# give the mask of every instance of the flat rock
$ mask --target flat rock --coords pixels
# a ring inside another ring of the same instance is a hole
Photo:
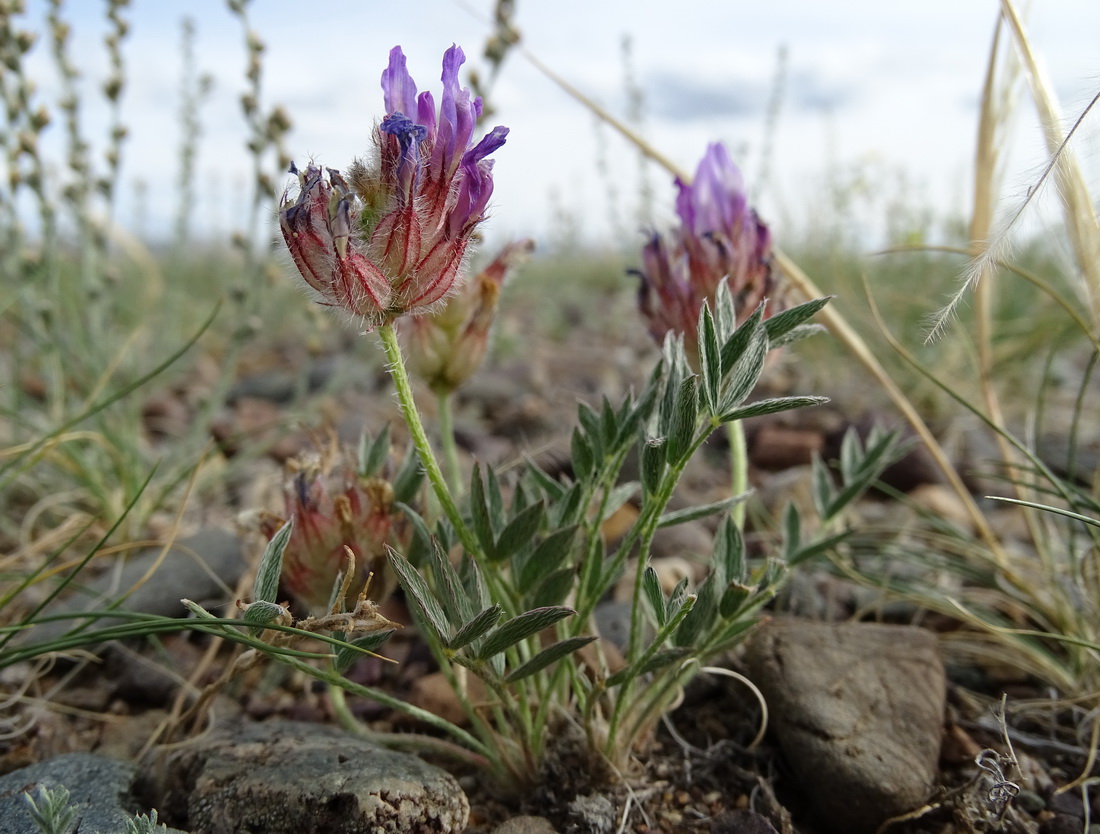
[[[752,679],[761,688],[770,710],[770,725],[797,780],[831,830],[872,833],[885,819],[917,808],[927,799],[935,784],[945,705],[945,673],[933,633],[914,627],[858,623],[825,623],[797,620],[776,620],[764,626],[749,644],[746,659]]]
[[[234,724],[167,759],[165,813],[184,822],[196,834],[227,834],[250,831],[268,834],[368,834],[439,834],[464,831],[469,815],[468,800],[452,775],[411,755],[392,751],[355,737],[336,727],[296,722],[270,722],[258,724]]]
[[[504,822],[494,829],[493,834],[558,834],[557,830],[548,819],[538,816],[518,816]]]
[[[58,601],[45,611],[46,615],[67,614],[104,609],[122,594],[138,586],[118,607],[122,610],[182,618],[188,616],[188,610],[179,602],[182,596],[204,603],[213,600],[225,602],[224,586],[233,587],[247,566],[240,539],[229,531],[213,527],[173,543],[158,567],[162,547],[144,548],[128,557],[119,571],[109,571],[80,585],[79,592]],[[79,623],[77,619],[38,624],[19,637],[27,643],[45,642],[56,639]],[[90,622],[86,630],[92,632],[120,622],[106,618]],[[146,574],[155,567],[155,571],[146,580]]]
[[[34,793],[39,785],[53,792],[61,787],[68,788],[70,805],[76,805],[78,822],[73,834],[90,834],[126,831],[126,819],[132,819],[135,806],[131,794],[131,788],[137,769],[135,764],[88,753],[69,753],[12,772],[0,778],[0,834],[41,834],[41,830],[31,817],[24,793]]]

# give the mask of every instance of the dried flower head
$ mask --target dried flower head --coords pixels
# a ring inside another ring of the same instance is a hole
[[[433,391],[446,394],[454,391],[479,368],[484,358],[501,288],[507,275],[534,247],[533,241],[525,239],[507,245],[492,262],[446,302],[445,306],[433,313],[408,317],[402,320],[401,328],[407,337],[407,359],[410,370],[426,382]]]
[[[639,305],[653,337],[661,343],[669,331],[684,333],[686,351],[693,367],[697,367],[696,325],[703,301],[713,301],[721,280],[726,280],[736,306],[739,324],[764,300],[769,299],[768,316],[784,308],[771,263],[771,237],[768,228],[748,205],[741,174],[722,144],[710,144],[690,186],[678,178],[676,209],[681,224],[667,237],[654,233],[643,248]]]
[[[405,314],[427,312],[455,288],[473,231],[484,218],[493,187],[491,153],[504,144],[508,129],[499,125],[474,145],[473,131],[482,109],[481,99],[459,85],[458,72],[465,58],[461,49],[454,45],[443,55],[443,95],[438,110],[431,92],[418,93],[400,46],[393,49],[381,81],[387,114],[373,131],[375,150],[370,159],[353,162],[344,178],[340,171],[311,164],[298,173],[299,189],[293,200],[285,194],[279,212],[280,227],[296,267],[323,304],[343,309],[373,328]]]
[[[351,595],[358,594],[372,572],[370,596],[381,601],[393,590],[394,579],[387,568],[385,546],[403,517],[394,504],[393,486],[382,477],[358,475],[354,466],[343,457],[333,442],[318,458],[292,460],[289,465],[295,472],[284,489],[285,515],[294,521],[291,537],[284,553],[282,578],[287,590],[312,612],[327,612],[338,575],[348,566],[347,548],[354,554],[357,575],[347,586]],[[265,514],[261,530],[269,539],[283,525],[284,519]],[[342,611],[353,600],[342,600]]]

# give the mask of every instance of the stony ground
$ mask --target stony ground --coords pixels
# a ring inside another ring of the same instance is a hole
[[[758,701],[741,682],[704,674],[685,692],[683,703],[638,754],[635,769],[604,785],[574,779],[577,749],[564,742],[543,783],[518,797],[500,797],[474,773],[440,757],[427,757],[448,772],[463,787],[472,807],[467,832],[816,832],[1083,831],[1090,814],[1079,793],[1056,792],[1084,768],[1088,742],[1078,737],[1081,715],[1059,706],[1037,683],[1006,669],[959,663],[942,651],[938,637],[956,630],[959,624],[902,606],[869,605],[868,591],[820,567],[801,574],[744,652],[715,661],[755,680],[769,705],[768,733],[757,739],[763,716]],[[187,514],[185,540],[214,570],[180,558],[158,571],[131,603],[177,615],[179,595],[225,604],[259,552],[247,520],[259,509],[279,511],[284,461],[309,447],[323,424],[347,442],[398,418],[384,375],[363,345],[348,339],[343,350],[318,357],[294,350],[253,358],[210,430],[223,455],[247,460]],[[507,465],[526,453],[546,461],[565,460],[577,399],[616,398],[647,375],[656,352],[620,297],[609,296],[593,302],[606,308],[611,325],[594,329],[584,308],[559,310],[550,334],[532,340],[537,311],[520,309],[500,323],[498,356],[462,391],[456,419],[463,454],[493,465]],[[182,708],[181,683],[207,684],[225,667],[227,651],[196,638],[173,636],[153,648],[113,647],[94,662],[7,670],[0,685],[13,694],[34,674],[25,698],[9,702],[9,730],[0,741],[0,770],[5,773],[62,753],[88,750],[134,762],[165,746],[161,733]],[[852,377],[814,378],[787,355],[766,382],[772,393],[822,393],[837,397],[832,406],[752,424],[749,439],[761,518],[788,500],[805,501],[809,456],[834,449],[839,430],[868,419],[868,407]],[[294,748],[278,748],[279,739],[238,737],[229,747],[253,751],[240,760],[219,759],[215,748],[157,771],[160,781],[144,780],[146,806],[162,808],[162,819],[204,831],[234,830],[211,811],[186,810],[188,796],[243,779],[257,764],[298,759]],[[246,734],[259,721],[332,722],[328,693],[305,679],[264,666],[231,681],[214,704],[213,717]],[[434,687],[431,661],[410,633],[392,647],[398,666],[366,664],[354,673],[443,713],[454,705]],[[148,394],[147,427],[154,442],[166,443],[193,414],[188,388],[218,369],[200,364],[189,383]],[[930,464],[917,453],[891,474],[897,487],[949,518],[956,511]],[[680,501],[716,501],[727,488],[723,440],[718,436],[689,471]],[[690,524],[660,543],[657,556],[672,571],[691,551],[705,552],[710,530]],[[374,729],[414,729],[376,704],[352,701],[351,708]],[[454,781],[441,783],[429,803],[442,810]],[[445,830],[441,810],[432,825],[404,821],[405,830]],[[138,576],[159,551],[130,558]],[[878,501],[865,509],[876,520],[893,512]],[[1002,691],[1011,694],[1005,722],[996,713]],[[1009,763],[1005,737],[1012,738],[1018,767]],[[339,805],[331,819],[358,812]],[[876,625],[851,625],[852,617],[878,621]],[[255,830],[282,831],[277,820]],[[389,613],[404,617],[398,597]]]

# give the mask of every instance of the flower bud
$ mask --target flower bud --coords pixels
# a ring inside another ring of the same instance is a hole
[[[469,282],[437,312],[402,319],[402,331],[407,337],[407,360],[410,371],[424,380],[434,392],[444,394],[452,392],[473,375],[483,362],[501,288],[508,273],[534,249],[533,241],[526,239],[507,245],[494,261]]]
[[[682,332],[689,361],[694,368],[698,367],[697,321],[704,300],[713,304],[720,282],[725,279],[735,304],[738,325],[764,300],[770,300],[765,315],[772,315],[785,307],[771,264],[771,238],[769,230],[748,205],[741,174],[721,144],[710,144],[691,185],[677,179],[679,192],[675,206],[681,225],[668,235],[653,234],[643,248],[639,306],[654,339],[661,343],[669,331]]]

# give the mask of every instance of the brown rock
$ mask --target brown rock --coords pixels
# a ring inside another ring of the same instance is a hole
[[[798,781],[832,830],[872,833],[884,819],[911,811],[923,804],[934,786],[940,749],[945,700],[944,672],[934,634],[915,627],[854,623],[835,624],[778,619],[764,626],[749,644],[747,658],[751,676],[765,695],[771,714],[771,726]]]
[[[456,725],[463,726],[468,723],[466,714],[445,675],[441,672],[434,672],[418,678],[413,685],[408,697],[409,703],[434,714]],[[468,698],[475,706],[485,699],[485,686],[473,673],[467,673]]]
[[[824,436],[816,430],[791,428],[773,424],[763,424],[752,435],[749,450],[750,463],[757,468],[769,471],[777,471],[810,464],[815,454],[819,453],[824,445]]]

